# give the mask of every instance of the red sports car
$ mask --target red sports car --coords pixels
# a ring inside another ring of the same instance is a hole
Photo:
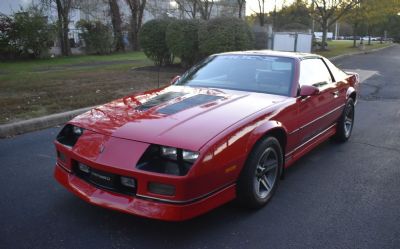
[[[55,171],[55,179],[69,190],[89,203],[128,213],[151,218],[174,221],[189,219],[204,213],[236,198],[243,205],[253,208],[262,207],[270,200],[285,169],[320,143],[331,137],[343,142],[350,138],[354,121],[354,106],[357,99],[358,74],[346,73],[336,67],[328,60],[320,56],[311,54],[264,51],[248,51],[217,54],[209,57],[172,81],[167,87],[125,97],[95,108],[75,118],[66,124],[58,135],[55,144],[58,156]]]

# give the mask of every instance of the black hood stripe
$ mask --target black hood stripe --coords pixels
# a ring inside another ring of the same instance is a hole
[[[159,113],[169,115],[177,113],[186,109],[201,105],[210,102],[223,98],[222,96],[218,96],[202,94],[200,94],[185,99],[177,103],[172,104],[158,110]]]
[[[166,92],[168,93],[161,94],[148,100],[148,101],[141,105],[135,108],[136,110],[141,111],[145,111],[149,109],[162,104],[178,97],[182,97],[182,96],[186,95],[186,93],[178,92]]]

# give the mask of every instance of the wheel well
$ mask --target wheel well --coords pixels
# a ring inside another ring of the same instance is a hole
[[[276,138],[279,142],[280,143],[283,155],[283,162],[282,171],[280,175],[280,179],[284,179],[285,173],[285,158],[287,139],[287,135],[284,129],[282,128],[275,128],[271,130],[266,132],[263,137],[272,136]]]
[[[282,128],[275,128],[271,130],[270,130],[265,133],[263,137],[272,136],[276,138],[279,142],[281,146],[283,153],[284,154],[285,154],[285,150],[287,141],[287,136],[285,130]]]

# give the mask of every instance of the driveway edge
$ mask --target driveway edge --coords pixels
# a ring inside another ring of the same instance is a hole
[[[94,107],[87,107],[79,109],[65,112],[61,113],[53,114],[47,116],[35,118],[27,120],[16,122],[8,124],[0,125],[0,138],[5,138],[10,137],[21,134],[47,128],[64,123],[69,120],[76,116],[89,110]]]

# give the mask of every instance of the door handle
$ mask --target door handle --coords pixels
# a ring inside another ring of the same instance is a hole
[[[333,97],[335,98],[339,97],[339,91],[336,91],[332,92]]]

